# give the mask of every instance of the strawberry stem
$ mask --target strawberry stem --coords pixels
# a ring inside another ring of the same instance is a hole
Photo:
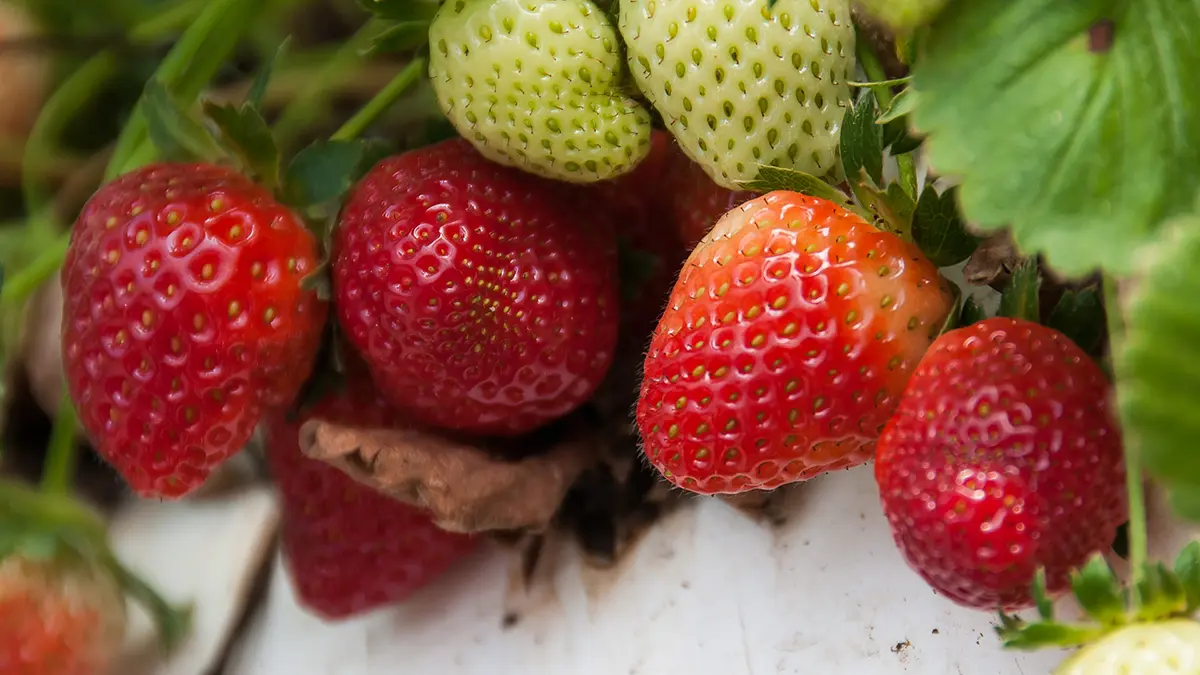
[[[330,140],[339,141],[352,140],[360,136],[403,95],[406,90],[425,73],[426,59],[417,57],[407,65],[381,90],[331,136]]]
[[[48,494],[67,494],[73,483],[77,464],[78,450],[76,439],[77,416],[69,394],[63,393],[51,434],[46,461],[41,480],[41,491]]]
[[[153,78],[163,82],[174,95],[185,101],[193,101],[226,61],[237,45],[241,34],[254,23],[252,19],[265,4],[262,0],[211,0],[205,4],[203,11],[187,29],[160,65]],[[139,104],[117,139],[117,145],[105,175],[106,181],[153,161],[157,151],[150,142],[147,122]]]
[[[1144,577],[1148,546],[1143,476],[1140,461],[1136,447],[1127,437],[1123,443],[1126,474],[1126,486],[1129,505],[1128,548],[1132,579],[1131,591],[1134,608],[1141,606],[1140,588]],[[1116,281],[1111,275],[1106,273],[1103,278],[1104,305],[1109,335],[1109,350],[1112,355],[1118,354],[1124,338],[1124,325],[1119,303],[1119,293]],[[1117,359],[1112,358],[1114,376],[1117,370]]]
[[[158,628],[160,646],[164,653],[170,654],[190,635],[192,628],[192,606],[173,606],[151,586],[121,563],[110,551],[103,558],[103,562],[117,579],[125,593],[148,610]]]
[[[888,81],[881,62],[870,41],[864,39],[860,30],[856,36],[856,55],[868,81],[884,83]],[[896,162],[901,186],[910,197],[917,198],[917,177],[914,159],[910,153],[892,156]],[[888,84],[878,84],[870,87],[875,96],[881,111],[887,110],[895,97]]]
[[[19,309],[26,299],[34,292],[53,274],[59,269],[69,246],[70,233],[66,232],[58,237],[31,263],[17,273],[6,279],[2,289],[0,289],[0,314],[11,310]]]

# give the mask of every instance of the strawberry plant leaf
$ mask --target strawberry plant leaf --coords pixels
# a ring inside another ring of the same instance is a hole
[[[1139,619],[1151,621],[1179,614],[1187,608],[1188,600],[1184,587],[1172,571],[1160,562],[1146,564],[1141,578],[1135,587],[1139,601],[1137,615]]]
[[[409,51],[420,47],[427,43],[430,25],[429,21],[402,21],[389,26],[375,38],[371,44],[364,51],[364,55],[371,56]]]
[[[959,319],[958,326],[963,327],[969,326],[984,320],[988,318],[987,314],[982,305],[973,294],[965,300]]]
[[[886,190],[881,190],[869,185],[860,185],[856,191],[865,206],[887,225],[888,229],[903,237],[909,234],[915,206],[913,200],[899,183],[891,183]]]
[[[1112,626],[1122,622],[1126,616],[1127,602],[1119,582],[1102,555],[1097,554],[1092,557],[1084,567],[1071,575],[1071,583],[1072,589],[1081,607],[1099,624]]]
[[[1200,541],[1192,541],[1183,548],[1176,560],[1174,570],[1182,586],[1187,602],[1186,614],[1191,616],[1200,606]]]
[[[1067,289],[1046,320],[1046,325],[1057,330],[1065,335],[1088,354],[1095,356],[1104,342],[1106,327],[1105,311],[1099,294],[1095,288],[1088,287],[1081,289]]]
[[[978,247],[981,240],[968,232],[958,213],[956,189],[952,187],[940,195],[930,183],[921,193],[913,213],[911,230],[913,239],[929,259],[940,267],[946,267],[965,261]]]
[[[1002,626],[996,628],[1005,648],[1024,650],[1036,650],[1050,646],[1076,646],[1086,644],[1096,639],[1104,633],[1105,629],[1097,626],[1071,625],[1050,621],[1042,621],[1013,628]]]
[[[379,18],[390,21],[431,21],[438,8],[438,3],[425,0],[358,0],[359,5]]]
[[[821,179],[806,173],[790,169],[764,165],[760,167],[755,179],[741,184],[742,189],[762,193],[778,190],[788,190],[831,201],[845,207],[848,202],[846,195]]]
[[[943,8],[948,4],[949,0],[859,0],[858,4],[862,11],[898,32],[909,32],[932,21]]]
[[[218,130],[221,138],[234,154],[242,160],[246,170],[268,189],[272,190],[278,185],[280,159],[279,152],[269,127],[257,109],[247,104],[236,108],[231,104],[221,105],[206,101],[203,106],[205,113]]]
[[[848,107],[844,115],[840,143],[841,158],[844,175],[853,184],[859,181],[863,171],[877,185],[882,185],[883,151],[881,127],[875,123],[876,113],[876,103],[874,95],[869,91],[863,91],[853,107]]]
[[[346,192],[360,176],[363,171],[362,165],[367,155],[367,145],[360,141],[318,141],[301,150],[294,158],[286,170],[283,190],[286,202],[295,207],[305,208],[325,203],[338,198]]]
[[[261,109],[272,76],[275,69],[284,58],[291,42],[290,36],[283,40],[275,52],[261,67],[252,83],[245,102],[257,109]]]
[[[1168,489],[1174,511],[1185,519],[1200,520],[1200,453],[1195,452],[1195,441],[1200,435],[1200,410],[1195,397],[1200,388],[1200,371],[1196,368],[1195,350],[1200,341],[1200,314],[1194,300],[1200,296],[1200,270],[1194,262],[1200,259],[1200,218],[1185,218],[1167,228],[1167,236],[1142,258],[1147,270],[1136,283],[1121,293],[1126,329],[1114,356],[1117,398],[1125,442],[1136,448],[1148,471]]]
[[[224,154],[211,134],[191,111],[179,103],[156,78],[147,82],[143,94],[141,108],[145,119],[150,140],[163,158],[169,161],[214,161]]]
[[[1025,259],[1013,270],[1010,280],[1002,295],[998,316],[1024,319],[1035,323],[1039,322],[1039,300],[1040,276],[1037,261],[1033,259]]]
[[[876,124],[882,125],[901,120],[915,109],[918,101],[918,96],[915,90],[907,86],[897,94],[892,100],[888,106],[875,121]]]
[[[913,85],[921,94],[912,119],[923,135],[931,164],[942,174],[960,177],[962,213],[973,223],[990,231],[1010,225],[1015,241],[1025,253],[1042,253],[1047,263],[1068,276],[1081,276],[1100,266],[1120,276],[1135,267],[1133,252],[1155,239],[1164,220],[1189,210],[1200,185],[1200,88],[1182,85],[1183,74],[1200,71],[1200,51],[1194,48],[1194,27],[1200,23],[1200,3],[1158,0],[1129,3],[1112,0],[981,0],[951,4],[938,18],[923,42],[923,54],[913,69]],[[1109,19],[1113,38],[1109,44],[1092,44],[1089,30]]]

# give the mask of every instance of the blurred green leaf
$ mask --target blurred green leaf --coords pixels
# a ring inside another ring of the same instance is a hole
[[[428,41],[430,23],[426,21],[404,21],[395,23],[384,30],[364,52],[368,55],[379,55],[400,52],[405,52],[425,45]]]
[[[1067,289],[1046,320],[1046,325],[1061,332],[1073,341],[1086,353],[1096,356],[1107,332],[1105,312],[1099,293],[1093,288]]]
[[[926,185],[917,202],[912,221],[912,237],[928,258],[939,267],[946,267],[965,261],[978,247],[980,240],[966,230],[958,212],[956,188],[950,188],[940,195],[932,185]]]
[[[152,79],[147,83],[142,99],[142,110],[151,140],[161,157],[168,161],[184,162],[201,161],[214,161],[223,155],[222,151],[213,137],[196,116],[172,96],[158,79]]]
[[[431,21],[438,8],[438,3],[424,0],[358,0],[358,4],[381,19],[400,22],[419,21]]]
[[[283,60],[291,44],[291,38],[287,37],[279,46],[275,53],[260,68],[247,95],[246,102],[255,108],[261,108],[271,80],[275,70]]]
[[[1071,0],[976,0],[950,4],[932,25],[913,71],[913,85],[920,95],[912,120],[926,138],[928,158],[941,174],[961,177],[961,205],[967,220],[989,231],[1010,226],[1015,241],[1025,254],[1043,254],[1047,263],[1067,276],[1083,276],[1100,266],[1119,275],[1133,270],[1137,249],[1157,239],[1164,219],[1189,211],[1200,186],[1200,87],[1185,85],[1188,74],[1200,72],[1200,49],[1195,49],[1200,3],[1175,0]]]

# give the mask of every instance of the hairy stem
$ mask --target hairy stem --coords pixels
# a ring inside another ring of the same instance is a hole
[[[331,140],[340,141],[350,140],[360,136],[408,90],[424,73],[426,62],[425,58],[415,58],[406,66],[381,90],[331,136]]]
[[[1133,583],[1132,594],[1135,605],[1140,604],[1138,585],[1143,579],[1148,547],[1143,474],[1137,447],[1127,438],[1124,443],[1124,453],[1129,513],[1128,540],[1129,558]],[[1124,324],[1119,301],[1119,294],[1116,281],[1110,274],[1104,274],[1103,289],[1109,337],[1109,351],[1114,356],[1112,360],[1114,376],[1118,375],[1117,355],[1122,345],[1124,336]]]

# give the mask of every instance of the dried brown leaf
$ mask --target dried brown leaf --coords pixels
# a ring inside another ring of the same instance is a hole
[[[471,443],[451,439],[420,429],[365,429],[349,427],[318,419],[307,422],[300,429],[300,448],[309,457],[327,462],[356,480],[401,501],[428,510],[441,528],[452,531],[470,533],[504,530],[543,530],[551,523],[566,494],[581,472],[596,461],[598,449],[595,441],[581,434],[569,435],[545,451],[517,461],[504,460]]]

